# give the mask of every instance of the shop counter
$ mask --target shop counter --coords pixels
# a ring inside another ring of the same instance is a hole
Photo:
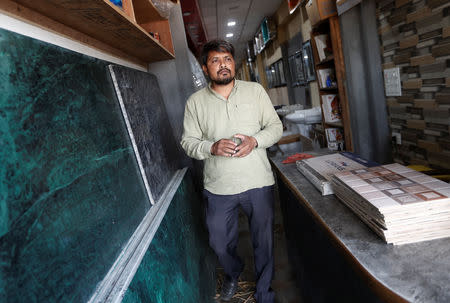
[[[277,179],[277,186],[286,234],[289,258],[296,272],[297,278],[305,302],[450,302],[450,238],[440,239],[396,246],[387,244],[333,195],[323,196],[297,169],[295,163],[282,164],[283,158],[270,158]]]

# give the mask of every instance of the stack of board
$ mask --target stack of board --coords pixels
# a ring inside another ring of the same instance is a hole
[[[343,152],[341,153],[335,153],[331,154],[307,159],[296,162],[297,169],[324,195],[328,195],[333,194],[333,189],[330,183],[332,175],[339,172],[380,165],[378,163],[365,160],[354,154],[349,152]]]
[[[380,166],[361,168],[337,173],[333,175],[331,181],[334,192],[339,199],[355,213],[372,229],[388,243],[399,244],[410,243],[446,237],[450,237],[450,184],[398,164],[389,164]]]

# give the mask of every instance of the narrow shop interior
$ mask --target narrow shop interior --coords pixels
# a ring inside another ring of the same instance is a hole
[[[281,138],[266,150],[275,181],[274,248],[275,270],[271,285],[277,303],[338,302],[450,302],[450,2],[446,0],[161,0],[1,0],[0,11],[0,302],[79,302],[174,303],[220,302],[225,274],[209,244],[203,192],[203,161],[188,157],[181,145],[186,102],[190,96],[211,86],[201,56],[203,45],[214,39],[222,39],[234,44],[235,80],[259,83],[264,88],[284,128]],[[256,276],[251,235],[247,217],[240,211],[238,251],[245,265],[239,279],[237,291],[228,302],[255,303]]]

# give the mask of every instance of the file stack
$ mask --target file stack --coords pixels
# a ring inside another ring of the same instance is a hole
[[[379,166],[363,168],[336,173],[331,179],[332,185],[335,195],[367,224],[373,230],[388,243],[399,244],[410,243],[446,237],[450,237],[450,184],[431,177],[398,164],[391,164]]]

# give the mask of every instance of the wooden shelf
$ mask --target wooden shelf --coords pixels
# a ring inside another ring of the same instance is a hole
[[[328,64],[333,62],[331,61],[334,61],[334,55],[331,55],[329,56],[323,60],[315,64],[317,66]]]
[[[323,129],[339,127],[343,129],[345,145],[345,150],[349,151],[353,151],[352,137],[351,132],[350,115],[348,107],[348,102],[345,90],[344,82],[345,76],[345,68],[342,47],[341,37],[339,24],[339,20],[337,16],[333,16],[322,20],[313,26],[313,29],[311,33],[311,40],[313,51],[314,61],[319,63],[315,64],[316,68],[317,79],[319,79],[318,67],[327,66],[325,67],[334,68],[337,85],[337,87],[325,88],[319,88],[321,109],[323,104],[322,96],[332,93],[338,95],[342,118],[342,121],[338,123],[326,123],[322,112]],[[332,49],[332,54],[320,62],[319,57],[315,41],[315,37],[321,34],[325,34],[329,35]]]
[[[344,126],[342,122],[325,122],[323,123],[327,126],[335,127],[339,127],[343,128]]]
[[[63,35],[67,35],[66,28],[72,29],[88,36],[141,61],[146,63],[170,59],[174,59],[173,50],[164,46],[150,35],[146,30],[135,22],[133,14],[127,13],[118,8],[108,0],[81,0],[77,1],[57,0],[13,0],[15,1],[2,0],[1,7],[4,11],[6,6],[15,3],[17,7],[15,12],[23,19],[29,19],[27,15],[20,15],[20,6],[22,6],[60,23],[64,25],[61,30],[53,29]],[[145,11],[140,11],[138,15],[142,18],[141,14],[147,14],[158,21],[164,21],[153,6],[146,6]],[[137,3],[145,0],[133,0]],[[171,37],[166,37],[170,42],[171,46]],[[37,20],[29,20],[35,24]],[[123,9],[128,10],[125,4]],[[85,44],[86,41],[79,41]],[[170,27],[168,32],[170,35]]]
[[[161,21],[166,20],[159,13],[153,4],[151,0],[133,0],[134,14],[135,14],[136,22],[139,24],[145,23],[153,21]]]
[[[326,88],[319,88],[319,90],[324,91],[334,91],[338,90],[338,87],[328,87]]]

